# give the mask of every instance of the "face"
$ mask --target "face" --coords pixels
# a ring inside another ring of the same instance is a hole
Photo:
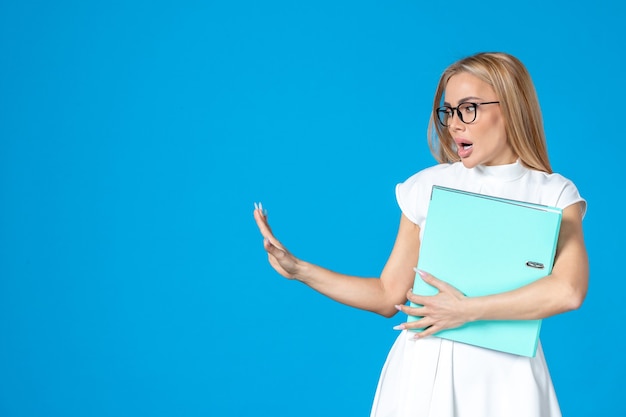
[[[515,163],[517,157],[510,146],[506,136],[504,119],[501,112],[500,104],[479,105],[476,109],[476,117],[474,121],[468,124],[461,121],[455,110],[449,122],[448,130],[456,144],[459,156],[465,167],[472,168],[478,165],[501,165]],[[451,77],[448,81],[445,92],[445,106],[456,107],[465,102],[479,103],[500,101],[492,87],[475,76],[465,72],[461,72]],[[471,117],[465,117],[465,120],[471,120]]]

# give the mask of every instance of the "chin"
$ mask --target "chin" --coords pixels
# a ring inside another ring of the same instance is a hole
[[[470,169],[475,167],[479,164],[470,158],[463,158],[465,159],[461,159],[461,161],[465,168],[466,168]]]

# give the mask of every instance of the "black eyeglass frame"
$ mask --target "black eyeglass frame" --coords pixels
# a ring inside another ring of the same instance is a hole
[[[452,112],[449,116],[450,120],[453,116],[455,111],[459,118],[462,123],[467,124],[471,123],[475,121],[477,116],[477,110],[480,105],[495,104],[499,104],[499,101],[493,101],[489,102],[483,102],[479,103],[471,102],[465,102],[460,104],[456,107],[444,106],[437,108],[436,113],[438,122],[443,126],[448,128],[449,124],[445,124],[442,120],[441,115],[450,111]],[[472,105],[474,108],[474,118],[470,121],[464,121],[461,110],[459,108],[465,105]]]

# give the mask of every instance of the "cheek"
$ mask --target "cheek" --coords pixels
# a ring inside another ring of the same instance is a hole
[[[498,116],[493,116],[488,119],[490,120],[485,120],[486,124],[485,125],[486,128],[483,132],[491,138],[491,140],[499,142],[508,142],[507,139],[506,131],[504,122],[502,118]]]

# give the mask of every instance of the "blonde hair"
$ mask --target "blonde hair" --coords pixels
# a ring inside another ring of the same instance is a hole
[[[491,86],[497,95],[505,122],[506,135],[510,145],[523,164],[529,168],[551,173],[552,171],[549,160],[541,112],[536,92],[529,73],[520,60],[506,53],[479,53],[460,60],[451,65],[443,72],[436,89],[428,132],[429,144],[432,153],[439,163],[454,162],[461,160],[455,150],[454,141],[447,128],[440,125],[436,116],[436,109],[440,107],[447,83],[453,75],[464,72],[474,75]]]

